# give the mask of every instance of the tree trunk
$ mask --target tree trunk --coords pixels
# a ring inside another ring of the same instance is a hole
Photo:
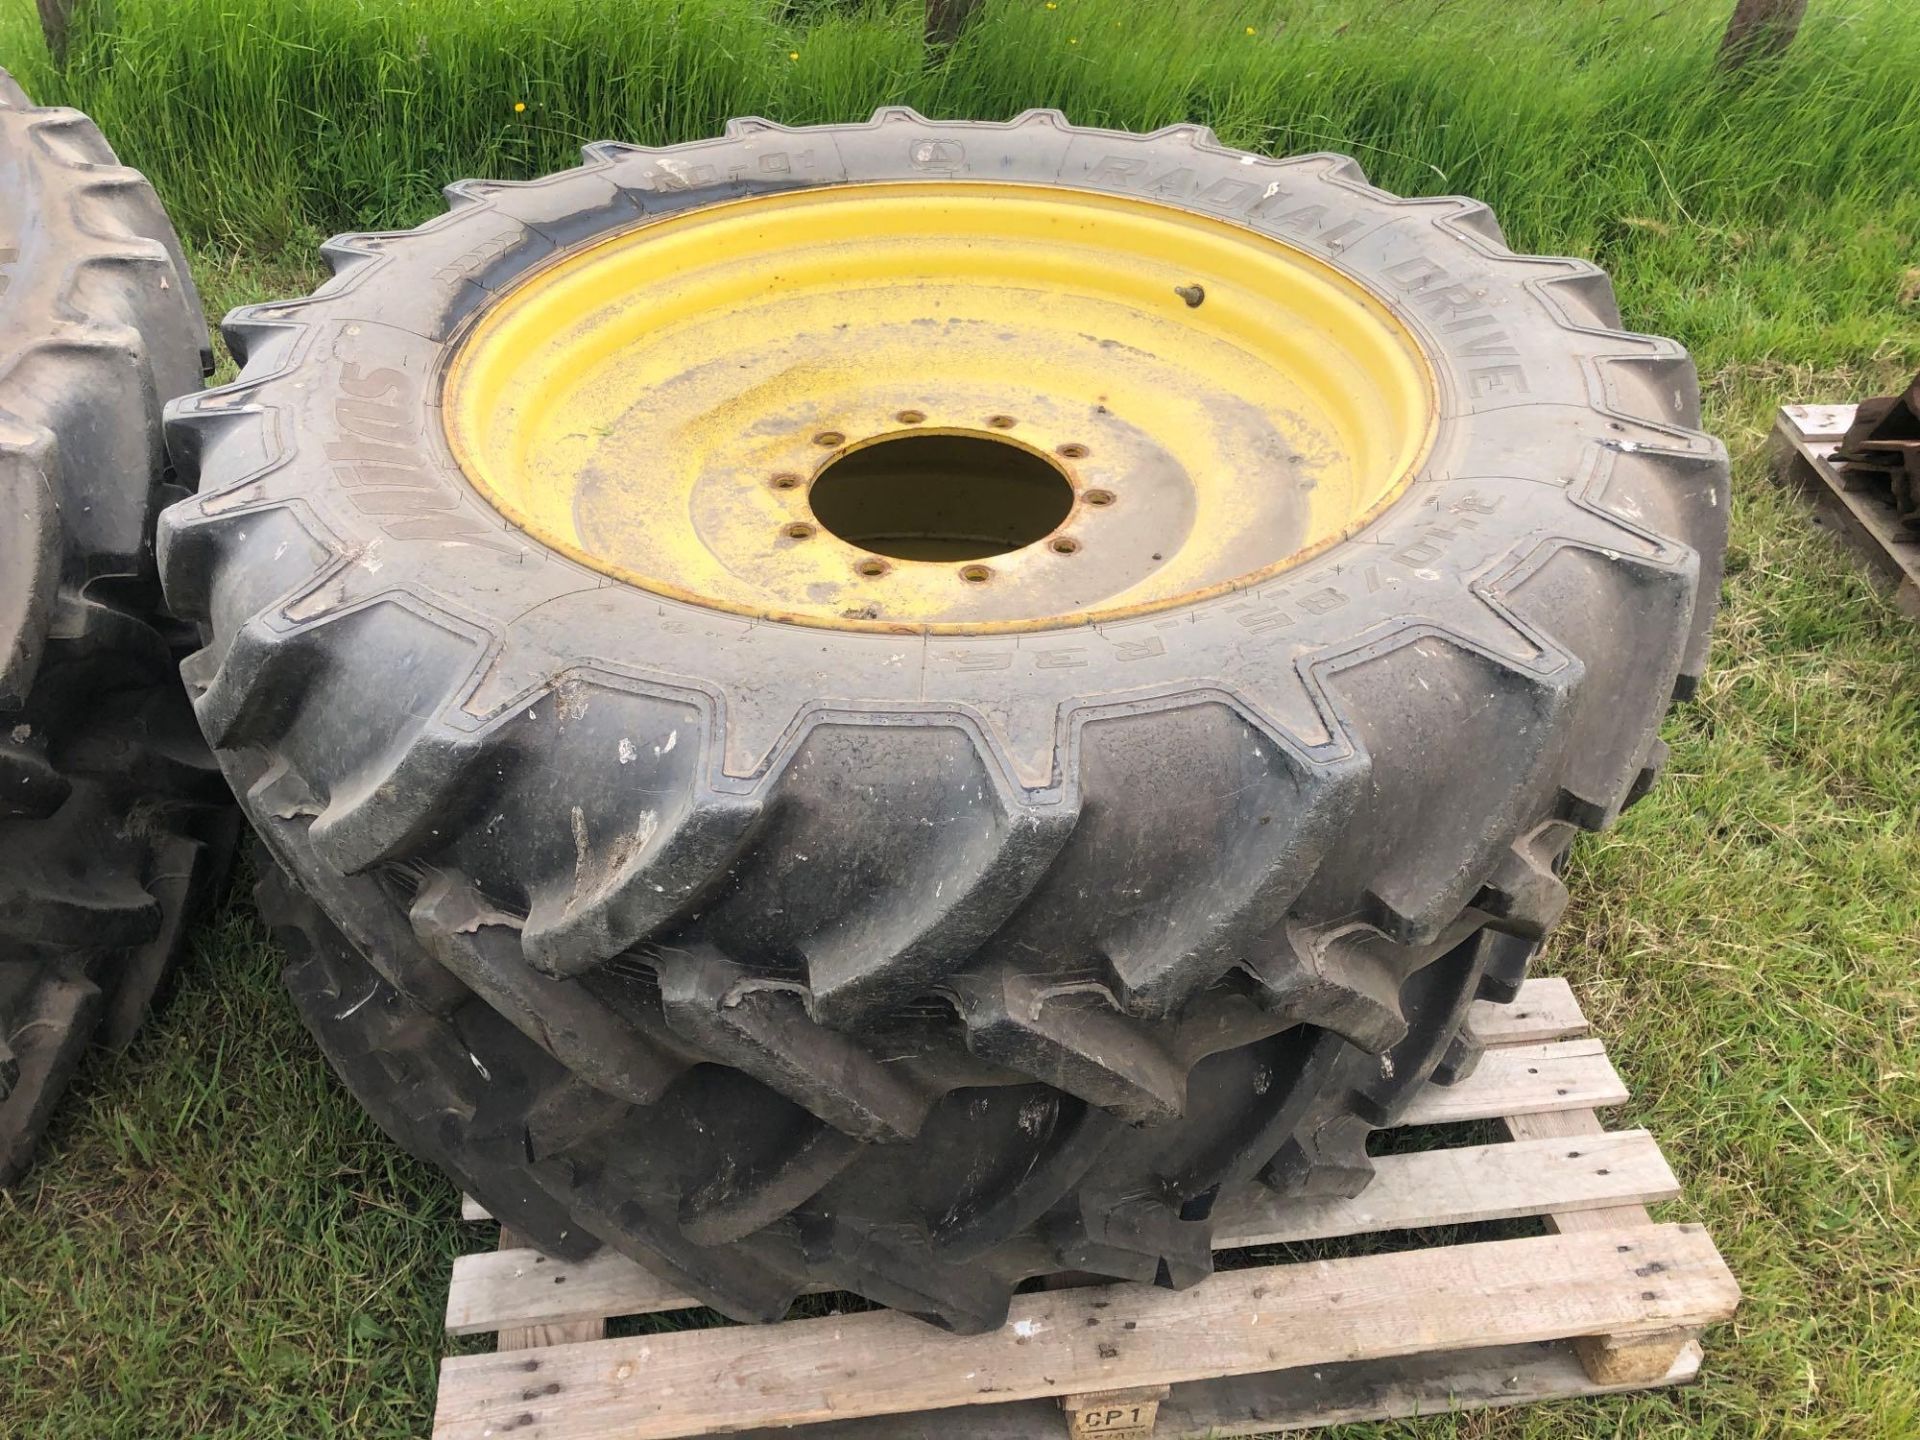
[[[69,58],[74,30],[83,13],[95,0],[35,0],[46,45],[56,67],[64,69]]]
[[[925,0],[925,41],[928,46],[949,46],[957,40],[983,0]]]
[[[1786,50],[1796,35],[1806,8],[1807,0],[1739,0],[1721,41],[1718,64],[1724,70],[1737,72],[1753,60],[1775,58]]]

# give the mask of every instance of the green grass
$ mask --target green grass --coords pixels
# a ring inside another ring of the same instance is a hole
[[[210,310],[312,286],[312,240],[332,228],[412,224],[433,212],[439,183],[466,173],[520,175],[563,164],[582,138],[676,140],[710,133],[732,112],[799,121],[856,118],[883,101],[987,119],[1050,103],[1083,122],[1139,127],[1197,118],[1256,148],[1348,148],[1382,184],[1410,192],[1468,191],[1494,202],[1516,246],[1594,256],[1615,274],[1630,323],[1683,339],[1700,360],[1710,418],[1735,453],[1734,538],[1713,667],[1699,701],[1668,722],[1675,758],[1665,782],[1615,830],[1576,848],[1573,908],[1544,965],[1571,977],[1637,1096],[1623,1118],[1654,1130],[1687,1187],[1668,1215],[1707,1223],[1747,1291],[1739,1319],[1710,1336],[1705,1382],[1693,1390],[1344,1432],[1352,1435],[1913,1437],[1920,1419],[1920,635],[1765,476],[1764,433],[1778,402],[1886,392],[1920,364],[1920,94],[1903,0],[1819,0],[1785,64],[1735,82],[1713,75],[1711,50],[1727,4],[1658,0],[1374,0],[1369,5],[1000,3],[943,63],[928,62],[911,5],[412,0],[116,0],[117,31],[91,37],[70,74],[50,74],[24,0],[0,0],[0,58],[43,96],[88,106],[129,159],[151,171],[195,245]],[[0,1204],[0,1436],[408,1436],[425,1430],[448,1258],[463,1245],[450,1185],[385,1144],[329,1076],[278,990],[276,956],[242,906],[205,928],[173,1002],[128,1055],[89,1067],[35,1177]]]

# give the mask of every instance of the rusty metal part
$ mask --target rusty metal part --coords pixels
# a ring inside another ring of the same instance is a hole
[[[1902,394],[1866,400],[1857,407],[1855,419],[1832,456],[1848,479],[1887,486],[1888,496],[1903,526],[1920,533],[1920,374]]]

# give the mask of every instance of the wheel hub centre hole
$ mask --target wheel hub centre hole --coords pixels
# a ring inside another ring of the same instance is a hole
[[[1048,460],[1016,444],[982,436],[916,433],[872,442],[833,461],[814,481],[807,498],[820,525],[841,539],[875,553],[901,559],[938,562],[977,559],[1009,552],[1043,539],[1066,518],[1074,503],[1074,490],[1064,473]]]

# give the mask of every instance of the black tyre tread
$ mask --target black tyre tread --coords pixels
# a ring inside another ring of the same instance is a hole
[[[184,944],[184,918],[221,884],[238,820],[176,680],[178,628],[154,618],[161,602],[151,553],[151,524],[173,490],[159,418],[163,401],[198,388],[208,370],[208,334],[179,244],[147,182],[118,163],[92,123],[73,110],[37,107],[0,71],[0,372],[0,632],[0,980],[0,1044],[15,1055],[0,1083],[0,1185],[20,1175],[88,1041],[125,1045]]]
[[[942,1234],[1005,1288],[1034,1269],[1063,1263],[1170,1281],[1204,1272],[1210,1195],[1258,1170],[1286,1189],[1351,1193],[1370,1173],[1364,1142],[1436,1070],[1458,1076],[1472,1061],[1454,1035],[1472,997],[1509,995],[1566,898],[1551,861],[1574,831],[1609,824],[1659,765],[1658,716],[1700,673],[1726,529],[1726,454],[1701,432],[1692,364],[1673,342],[1622,332],[1609,283],[1585,261],[1515,256],[1477,201],[1399,199],[1371,187],[1345,156],[1257,160],[1261,180],[1301,175],[1538,297],[1585,377],[1592,444],[1553,521],[1477,572],[1459,605],[1369,631],[1300,662],[1301,702],[1319,738],[1216,682],[991,728],[969,711],[814,707],[789,718],[749,784],[718,785],[734,714],[703,689],[558,650],[536,630],[506,640],[469,608],[373,566],[285,482],[293,457],[279,414],[321,328],[380,293],[383,319],[412,344],[439,343],[524,268],[564,245],[682,200],[681,174],[763,136],[949,132],[909,111],[881,110],[868,125],[806,132],[743,119],[723,139],[664,153],[611,143],[587,147],[585,167],[523,185],[460,182],[448,214],[413,233],[341,236],[326,248],[335,277],[310,299],[246,308],[226,323],[243,375],[169,411],[175,458],[204,488],[162,522],[163,566],[174,605],[212,626],[212,643],[187,667],[201,720],[276,851],[392,985],[420,997],[451,972],[497,1006],[524,1072],[557,1076],[516,1096],[544,1180],[600,1238],[638,1256],[709,1241],[685,1267],[731,1313],[760,1315],[793,1276],[841,1283],[964,1327],[995,1308],[943,1265]],[[966,1195],[955,1215],[896,1218],[883,1238],[853,1200],[941,1127],[957,1096],[1032,1095],[1048,1136]],[[676,1107],[724,1109],[715,1062],[793,1116],[781,1134],[740,1140],[733,1174],[608,1176],[631,1146],[672,1149]],[[1137,137],[1073,130],[1054,112],[1033,112],[986,131],[1091,137],[1169,162],[1225,151],[1197,126]],[[1202,1123],[1193,1088],[1257,1062],[1304,1085]],[[644,816],[628,787],[553,787],[553,775],[589,775],[625,737],[655,736]],[[461,258],[451,299],[407,295],[381,278],[407,254]],[[1090,1176],[1119,1154],[1160,1184],[1143,1209],[1114,1207]],[[916,785],[976,795],[959,823],[920,826]],[[396,693],[340,747],[336,697]],[[495,544],[485,522],[463,511],[436,518],[450,543]],[[693,201],[770,190],[736,169]],[[722,1255],[775,1282],[717,1283]],[[1505,739],[1489,766],[1454,762],[1491,734]],[[632,1064],[598,1066],[617,1023]],[[1431,528],[1473,527],[1468,495]],[[450,911],[440,904],[449,875],[471,896]],[[900,821],[848,829],[848,811]],[[1113,889],[1122,862],[1137,893]]]
[[[312,901],[263,855],[255,890],[256,905],[288,957],[285,978],[307,1024],[313,1029],[334,1066],[393,1140],[417,1154],[427,1154],[503,1222],[536,1239],[549,1253],[583,1259],[597,1248],[532,1180],[511,1166],[492,1163],[467,1136],[479,1129],[481,1077],[476,1063],[445,1024],[389,985],[358,956]]]

